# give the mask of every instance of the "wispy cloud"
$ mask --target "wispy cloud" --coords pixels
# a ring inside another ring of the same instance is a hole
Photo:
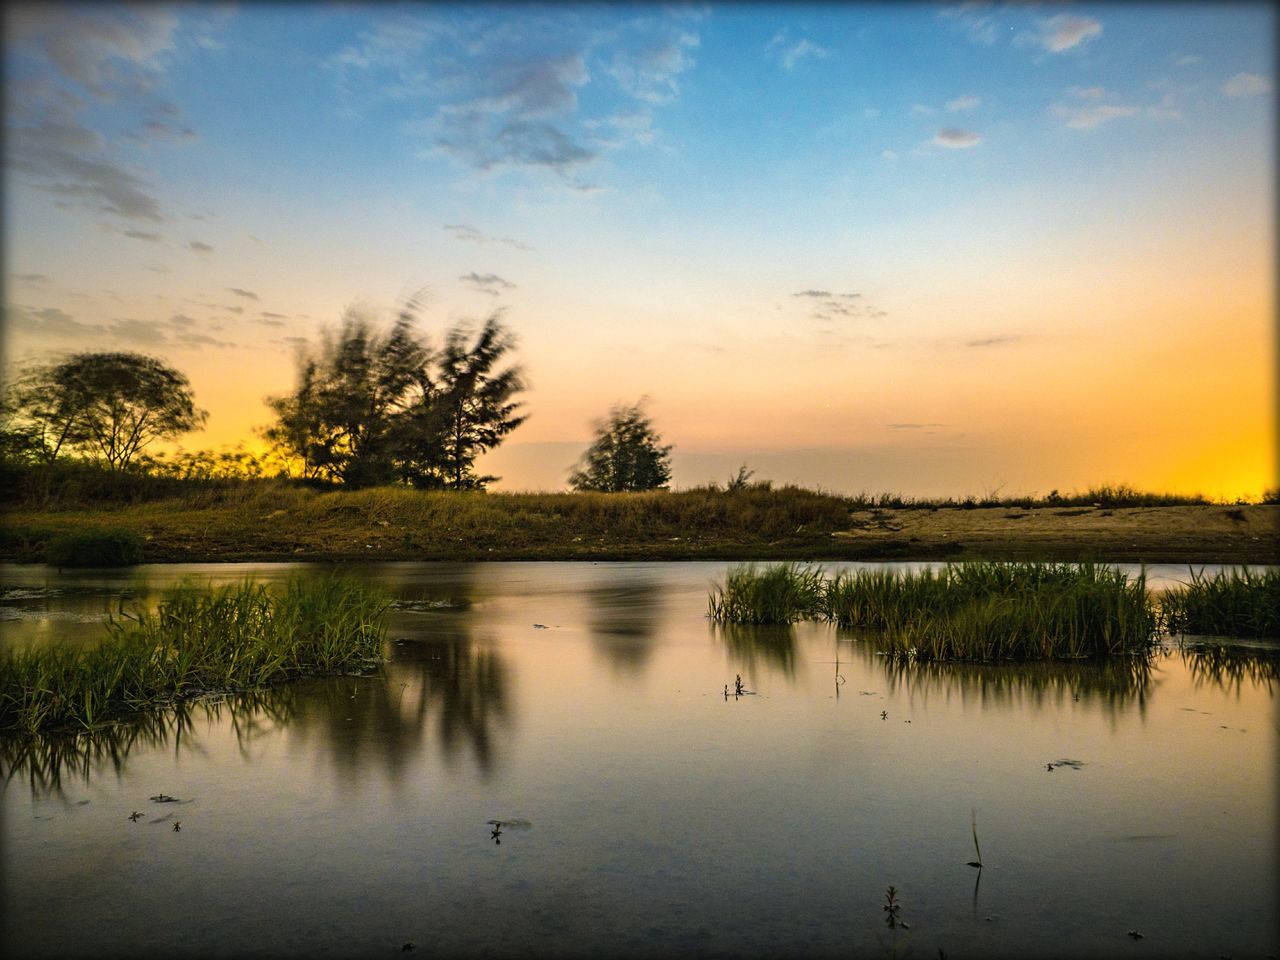
[[[932,142],[936,145],[952,149],[962,149],[974,147],[981,142],[981,136],[974,132],[956,128],[945,128],[938,131],[933,138]]]
[[[942,427],[945,425],[939,422],[926,422],[922,423],[904,422],[898,423],[889,423],[885,425],[890,429],[897,430],[924,430]]]
[[[9,127],[6,154],[9,168],[37,188],[62,197],[79,199],[88,209],[132,220],[159,221],[163,219],[159,203],[143,176],[107,156],[105,138],[76,121],[68,120],[48,120],[32,125]]]
[[[463,282],[473,286],[479,291],[496,296],[505,290],[515,289],[516,285],[495,274],[490,273],[482,274],[472,272],[458,278]]]
[[[402,125],[406,133],[425,142],[424,155],[446,155],[465,167],[484,172],[515,170],[552,173],[584,194],[596,187],[577,178],[611,145],[652,143],[652,134],[629,129],[621,140],[602,142],[591,134],[619,114],[616,92],[647,109],[671,102],[679,95],[682,76],[694,67],[693,52],[700,42],[691,18],[673,10],[639,16],[619,23],[590,10],[576,9],[567,14],[519,7],[497,20],[485,9],[395,13],[330,58],[329,65],[344,100],[358,110],[364,105],[390,99],[420,101],[417,117]]]
[[[945,107],[948,112],[955,112],[968,111],[973,109],[980,105],[981,101],[980,97],[969,95],[965,95],[947,102]]]
[[[964,346],[970,348],[986,348],[1014,343],[1024,338],[1017,335],[1008,335],[1004,336],[994,336],[982,338],[971,339],[964,342]]]
[[[1064,14],[1059,14],[1041,22],[1040,42],[1046,50],[1052,53],[1060,53],[1074,49],[1103,33],[1103,24],[1094,18]]]
[[[453,236],[457,240],[480,244],[503,244],[522,250],[532,250],[532,247],[520,241],[510,237],[490,235],[483,232],[474,226],[466,224],[445,224],[442,229]]]
[[[9,306],[5,309],[6,325],[9,332],[44,338],[81,338],[98,334],[104,330],[100,325],[82,323],[61,309],[53,307],[35,308],[23,306]]]
[[[260,298],[258,296],[255,292],[240,288],[233,287],[227,289],[237,296],[256,301]]]
[[[1222,89],[1224,94],[1231,97],[1258,96],[1271,92],[1271,82],[1269,78],[1261,74],[1242,72],[1235,75],[1224,84]]]
[[[214,251],[214,247],[209,244],[202,241],[194,240],[188,243],[188,249],[198,253],[210,253]]]
[[[776,62],[786,71],[792,71],[797,63],[807,58],[820,59],[826,58],[830,53],[827,49],[806,38],[791,39],[788,29],[776,33],[764,50],[767,58]]]
[[[1067,126],[1074,129],[1091,129],[1111,120],[1135,115],[1139,112],[1136,106],[1113,104],[1068,105],[1056,104],[1051,108],[1053,114],[1065,120]]]
[[[1000,26],[998,13],[989,2],[973,1],[946,7],[939,11],[939,16],[955,22],[971,41],[988,46],[995,44],[999,36]]]
[[[886,315],[881,311],[876,311],[866,305],[862,294],[858,292],[836,292],[819,288],[808,288],[789,295],[804,301],[810,318],[823,321],[842,321],[846,320],[872,318]]]
[[[119,149],[127,145],[176,144],[195,140],[198,133],[182,121],[178,106],[157,94],[170,63],[179,53],[181,19],[176,8],[155,4],[23,4],[6,12],[6,162],[25,184],[95,211],[131,220],[165,220],[147,171],[128,163]],[[86,116],[103,131],[88,128]]]

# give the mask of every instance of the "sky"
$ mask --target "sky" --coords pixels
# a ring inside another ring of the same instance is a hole
[[[353,308],[388,319],[407,296],[426,290],[421,331],[437,344],[447,326],[502,313],[527,376],[526,421],[479,464],[501,490],[559,490],[609,407],[641,399],[672,451],[673,487],[723,481],[743,463],[759,478],[834,491],[943,496],[1067,493],[1104,483],[1233,499],[1275,486],[1275,9],[1269,5],[1039,4],[605,5],[151,4],[5,7],[4,358],[11,365],[77,350],[132,350],[159,356],[188,375],[208,426],[180,439],[186,449],[254,446],[271,416],[263,398],[292,388],[298,351]]]

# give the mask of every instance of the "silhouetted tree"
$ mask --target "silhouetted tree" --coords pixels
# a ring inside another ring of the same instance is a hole
[[[670,445],[663,445],[644,410],[642,401],[630,406],[618,405],[612,408],[608,418],[594,424],[596,438],[580,459],[580,467],[571,474],[570,483],[575,490],[608,492],[635,491],[665,488],[670,478]]]
[[[5,434],[20,442],[28,458],[50,463],[66,451],[76,451],[117,471],[123,471],[146,446],[158,439],[169,439],[202,426],[208,413],[195,407],[193,393],[186,377],[157,358],[135,353],[76,353],[59,362],[30,367],[16,378],[7,393]]]
[[[447,332],[443,349],[435,355],[414,328],[421,299],[414,297],[402,309],[390,332],[382,335],[369,320],[349,312],[335,334],[324,337],[319,350],[300,354],[297,386],[291,394],[267,398],[278,419],[263,434],[283,452],[300,460],[303,476],[325,478],[356,486],[403,481],[425,488],[481,488],[495,477],[475,477],[474,458],[497,444],[526,418],[515,414],[514,394],[525,388],[518,366],[495,373],[495,367],[515,344],[496,314],[487,320],[474,346],[468,346],[468,333],[457,325]]]

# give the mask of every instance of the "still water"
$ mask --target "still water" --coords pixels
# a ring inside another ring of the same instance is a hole
[[[704,617],[709,586],[723,575],[724,563],[403,563],[350,568],[383,585],[399,600],[388,629],[390,660],[379,676],[303,681],[258,697],[203,701],[94,739],[0,743],[3,772],[3,949],[10,956],[394,956],[411,944],[426,955],[938,957],[1262,957],[1277,954],[1277,657],[1260,645],[1167,647],[1148,664],[902,667],[876,655],[873,641],[811,623],[788,629],[718,629]],[[40,566],[0,565],[4,644],[92,641],[118,604],[148,603],[174,581],[273,580],[320,568],[302,564],[150,565],[126,571],[59,572]],[[892,884],[907,928],[888,929],[883,905]],[[1185,568],[1146,568],[1153,587],[1186,575]],[[983,869],[970,867],[975,821]]]

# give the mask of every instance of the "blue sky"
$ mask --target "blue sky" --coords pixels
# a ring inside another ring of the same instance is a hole
[[[780,482],[921,494],[1064,489],[1110,480],[1235,496],[1274,482],[1272,331],[1273,308],[1274,10],[1266,5],[987,4],[643,6],[191,5],[12,7],[6,14],[5,347],[9,362],[72,349],[137,349],[162,355],[189,374],[211,416],[206,434],[184,438],[187,447],[235,444],[269,419],[262,398],[290,387],[293,351],[352,306],[382,314],[422,285],[431,291],[426,333],[500,308],[520,338],[530,418],[491,459],[507,488],[557,488],[608,405],[647,395],[657,424],[674,444],[677,485],[721,477],[745,460]]]

